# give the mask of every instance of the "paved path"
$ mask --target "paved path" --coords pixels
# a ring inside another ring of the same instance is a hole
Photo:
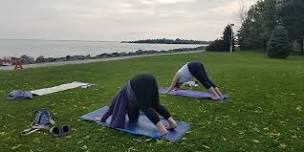
[[[43,63],[31,64],[23,65],[23,66],[25,69],[32,68],[49,67],[52,66],[58,66],[72,64],[83,64],[97,62],[105,61],[122,60],[136,58],[145,57],[158,56],[169,55],[184,54],[195,53],[204,52],[202,51],[189,51],[187,52],[169,53],[150,54],[144,55],[127,56],[123,57],[117,57],[103,58],[97,59],[79,60],[71,61],[59,62]],[[0,71],[9,71],[14,70],[14,66],[0,66]]]

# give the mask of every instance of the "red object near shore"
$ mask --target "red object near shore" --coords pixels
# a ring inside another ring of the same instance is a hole
[[[1,59],[0,57],[0,65],[3,66],[9,66],[13,65],[12,59],[10,58],[5,58]]]
[[[0,66],[10,66],[15,65],[14,69],[16,70],[23,69],[22,62],[22,60],[18,59],[9,58],[5,57],[7,58],[3,58],[1,59],[0,57]]]
[[[13,64],[15,65],[15,70],[19,70],[23,69],[22,62],[21,60],[13,60]]]

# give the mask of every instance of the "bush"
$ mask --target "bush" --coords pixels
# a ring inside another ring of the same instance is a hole
[[[221,51],[225,50],[223,46],[223,40],[217,39],[216,40],[212,42],[206,47],[206,51]]]
[[[288,32],[286,31],[284,26],[278,25],[280,26],[276,26],[272,33],[271,37],[269,41],[267,49],[268,53],[268,56],[271,58],[282,58],[284,59],[288,57],[289,53],[289,47],[288,36]]]

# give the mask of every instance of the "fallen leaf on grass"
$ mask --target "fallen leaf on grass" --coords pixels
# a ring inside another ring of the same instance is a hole
[[[296,110],[301,111],[302,111],[302,107],[301,106],[297,106]]]
[[[80,148],[83,150],[87,150],[89,148],[85,145],[84,145]]]
[[[165,142],[166,141],[161,140],[157,140],[156,144],[157,142],[157,144],[161,144]]]
[[[153,140],[149,138],[150,139],[146,139],[146,142],[151,142]]]
[[[82,109],[88,110],[90,108],[86,107],[82,107]]]
[[[131,147],[129,148],[128,148],[127,152],[138,151],[140,151],[132,147]]]
[[[210,147],[206,145],[203,144],[202,146],[206,149],[210,149]]]
[[[34,138],[33,142],[37,144],[40,144],[41,143],[40,139],[36,137],[37,138]]]
[[[70,135],[69,135],[64,138],[70,139],[73,137]]]
[[[239,136],[240,135],[244,135],[245,132],[243,131],[238,131]]]
[[[89,139],[91,137],[88,135],[83,138],[84,139]]]
[[[7,114],[8,117],[13,118],[15,119],[16,117],[10,114]]]
[[[259,143],[261,141],[254,139],[253,142],[255,143]]]
[[[261,131],[257,128],[253,128],[254,131],[259,133]]]
[[[140,139],[134,138],[133,141],[140,142],[142,142]]]
[[[270,128],[267,127],[263,128],[263,130],[270,130],[268,129]]]
[[[291,137],[294,139],[298,139],[299,138],[295,135]]]
[[[81,140],[76,143],[79,144],[80,144],[84,142],[85,141]]]
[[[282,143],[278,146],[281,148],[284,149],[288,146],[286,144]]]
[[[187,131],[186,134],[189,134],[193,131]]]
[[[282,134],[278,133],[268,133],[265,135],[272,136],[280,136]]]
[[[10,149],[14,150],[22,146],[22,144],[18,144],[17,146],[14,146]]]

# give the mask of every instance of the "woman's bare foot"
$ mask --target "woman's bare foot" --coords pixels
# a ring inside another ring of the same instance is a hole
[[[177,124],[175,120],[171,117],[169,119],[168,117],[168,122],[169,126],[165,129],[170,130],[171,130],[177,127]]]
[[[167,129],[166,131],[159,131],[161,137],[162,136],[163,136],[169,133]]]
[[[160,134],[160,136],[163,136],[169,133],[168,131],[163,124],[159,121],[156,125],[157,129]]]

